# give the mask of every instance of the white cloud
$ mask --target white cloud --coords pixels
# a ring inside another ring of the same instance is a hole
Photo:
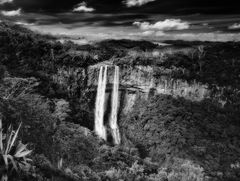
[[[141,6],[150,2],[156,1],[154,0],[126,0],[125,3],[127,7]]]
[[[20,9],[9,11],[1,11],[1,14],[5,16],[20,16],[21,14],[21,9],[19,8]]]
[[[159,21],[154,24],[150,24],[149,22],[134,22],[133,25],[135,25],[139,27],[140,29],[145,30],[159,30],[163,31],[170,30],[181,30],[188,29],[190,28],[190,24],[187,22],[183,21],[179,19],[167,19],[163,21]]]
[[[158,31],[154,34],[157,36],[165,36],[167,34],[162,31]]]
[[[144,31],[142,34],[145,36],[149,36],[155,33],[155,32],[150,30],[148,31]]]
[[[0,0],[0,4],[11,3],[14,1],[12,0]]]
[[[228,27],[228,29],[233,30],[240,29],[240,23],[236,23]]]
[[[34,24],[35,23],[30,23],[18,21],[14,23],[18,25],[29,26],[33,26]]]
[[[154,31],[148,30],[150,31],[139,32],[129,33],[129,36],[140,36],[147,37],[154,36],[155,35],[155,31]]]
[[[89,7],[88,8],[86,2],[81,2],[83,3],[79,3],[76,8],[73,9],[73,12],[92,12],[96,9]]]

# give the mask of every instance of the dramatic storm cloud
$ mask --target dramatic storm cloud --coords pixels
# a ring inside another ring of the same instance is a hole
[[[213,0],[0,0],[0,18],[5,18],[17,24],[29,27],[38,32],[45,33],[64,35],[76,38],[83,37],[88,40],[93,41],[101,39],[143,39],[151,41],[159,40],[158,41],[175,39],[192,40],[224,41],[239,40],[240,20],[240,10],[232,0],[223,0],[219,1]]]
[[[185,22],[179,19],[167,19],[163,21],[159,21],[154,24],[150,24],[149,22],[134,22],[133,25],[135,25],[139,27],[140,29],[145,30],[164,30],[162,31],[169,30],[181,30],[188,29],[190,26],[188,22]]]
[[[126,0],[125,3],[127,6],[127,7],[140,6],[141,6],[150,2],[156,1],[154,0]]]
[[[223,0],[219,1],[213,0],[100,0],[85,0],[87,6],[81,5],[79,6],[80,11],[92,11],[91,8],[95,9],[95,12],[99,12],[104,13],[104,12],[121,13],[155,13],[161,14],[162,13],[182,13],[186,14],[199,13],[212,13],[210,14],[219,13],[240,13],[240,10],[234,1],[235,0]],[[7,4],[13,4],[14,7],[21,8],[25,11],[29,11],[34,12],[38,11],[45,12],[68,12],[72,10],[82,1],[80,0],[0,0],[0,6]]]
[[[240,23],[236,23],[230,26],[229,27],[230,30],[238,30],[239,29],[240,31]]]
[[[20,8],[16,10],[6,11],[1,11],[1,13],[2,15],[11,17],[12,16],[20,16],[21,14],[21,9]]]
[[[73,9],[73,12],[92,12],[96,9],[89,7],[87,7],[87,3],[85,2],[81,2],[83,3],[79,3],[76,8]]]
[[[12,3],[14,1],[12,0],[0,0],[0,5],[3,4],[8,3]]]

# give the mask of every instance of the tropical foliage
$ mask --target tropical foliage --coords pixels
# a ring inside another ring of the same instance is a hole
[[[31,165],[30,166],[31,159],[27,158],[32,151],[27,149],[27,145],[25,145],[18,140],[18,136],[20,128],[21,128],[21,123],[16,131],[14,131],[12,126],[10,126],[7,130],[5,134],[4,134],[1,117],[0,119],[0,168],[0,172],[2,176],[1,180],[3,181],[7,181],[10,176],[15,172],[27,171],[30,169]]]

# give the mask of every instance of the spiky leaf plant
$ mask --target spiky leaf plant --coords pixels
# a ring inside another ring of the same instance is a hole
[[[8,180],[8,176],[12,174],[13,171],[19,172],[22,171],[26,171],[30,168],[31,164],[30,166],[31,159],[27,158],[32,151],[27,149],[27,145],[22,144],[21,141],[17,141],[19,131],[21,127],[21,123],[18,128],[15,132],[12,127],[11,124],[4,135],[3,130],[2,121],[0,117],[0,169],[1,181],[6,181]]]

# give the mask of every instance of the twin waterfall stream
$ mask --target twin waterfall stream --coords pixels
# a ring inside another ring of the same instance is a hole
[[[95,111],[95,131],[97,135],[101,138],[105,140],[107,140],[107,132],[106,128],[104,124],[105,104],[105,100],[107,83],[107,78],[108,66],[101,66],[99,74],[96,100]],[[114,74],[113,89],[112,93],[111,112],[109,123],[114,144],[118,145],[119,144],[121,143],[121,138],[119,128],[117,122],[118,111],[119,93],[119,67],[115,66]]]

